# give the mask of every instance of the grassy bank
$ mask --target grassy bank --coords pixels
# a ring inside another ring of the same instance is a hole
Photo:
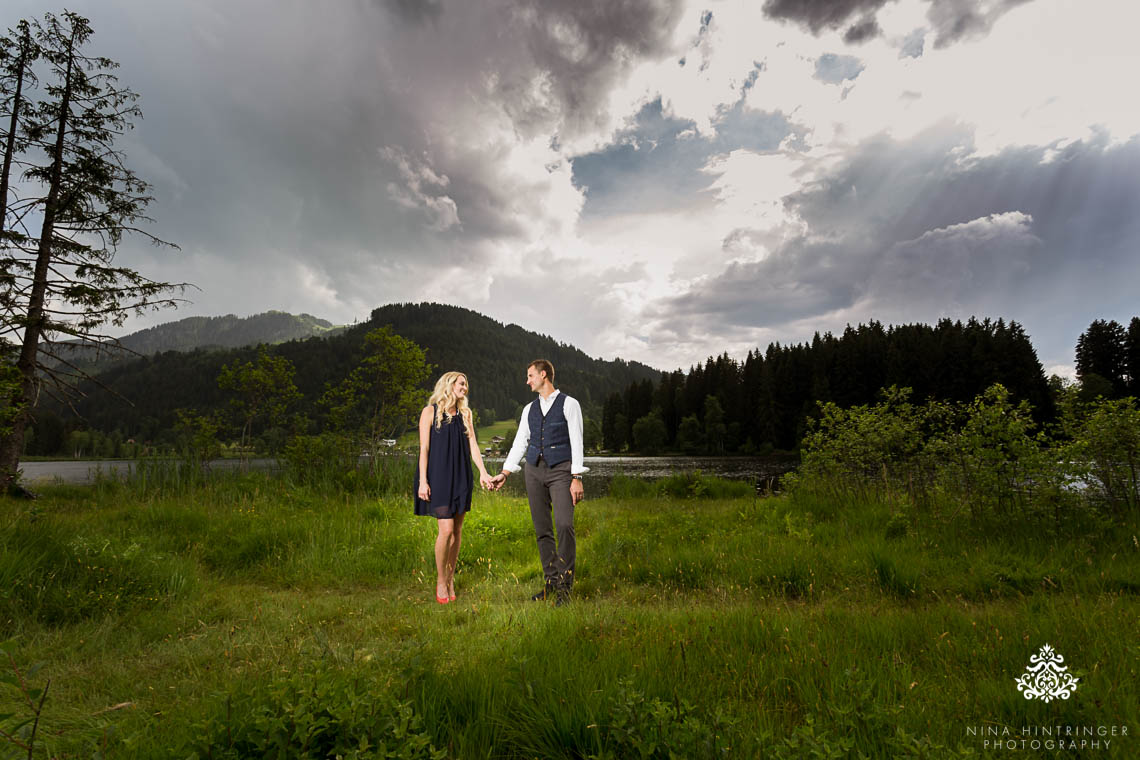
[[[21,673],[41,661],[28,686],[51,684],[36,735],[41,750],[85,757],[102,745],[108,757],[354,756],[387,756],[359,748],[384,746],[410,757],[611,757],[816,757],[987,756],[985,728],[1064,725],[1128,727],[1096,756],[1135,757],[1139,728],[1140,527],[1094,522],[1044,530],[1006,525],[960,527],[895,517],[888,507],[869,502],[840,512],[807,498],[698,498],[636,495],[587,501],[578,509],[579,575],[574,604],[560,608],[524,601],[542,582],[525,500],[480,493],[465,529],[454,605],[433,603],[432,521],[412,517],[407,499],[367,500],[283,487],[257,473],[225,477],[181,496],[141,496],[129,487],[49,488],[38,502],[4,502],[0,547],[0,633]],[[1013,684],[1046,642],[1060,652],[1081,684],[1069,700],[1026,701]],[[7,684],[0,713],[31,714],[18,689]]]

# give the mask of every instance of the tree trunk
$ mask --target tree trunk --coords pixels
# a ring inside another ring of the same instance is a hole
[[[55,222],[60,191],[64,150],[71,96],[75,34],[73,30],[68,46],[68,54],[56,141],[52,155],[52,169],[49,190],[46,200],[28,312],[19,359],[16,366],[21,376],[20,387],[11,402],[18,410],[13,421],[12,429],[0,442],[0,477],[4,490],[9,490],[14,483],[18,469],[28,422],[37,399],[37,357],[44,319],[44,309]]]

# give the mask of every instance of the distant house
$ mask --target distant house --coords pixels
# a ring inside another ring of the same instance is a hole
[[[502,443],[505,440],[503,436],[496,435],[491,438],[491,443],[494,444]]]
[[[386,447],[394,447],[397,443],[396,439],[381,439],[380,445]]]

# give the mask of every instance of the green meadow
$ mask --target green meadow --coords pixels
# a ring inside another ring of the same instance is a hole
[[[749,487],[690,476],[665,485],[617,481],[610,497],[587,500],[577,510],[579,573],[572,604],[560,608],[526,600],[542,583],[525,499],[480,492],[464,527],[455,604],[433,602],[433,521],[413,517],[408,499],[336,495],[255,473],[227,475],[178,488],[168,483],[45,488],[37,501],[4,501],[0,539],[0,623],[6,651],[0,718],[0,756],[37,757],[446,757],[469,758],[990,757],[994,732],[1044,726],[1107,727],[1095,756],[1134,757],[1140,749],[1139,545],[1137,524],[1093,521],[1043,529],[971,525],[899,515],[888,505],[868,501],[838,509],[803,489],[793,496],[756,497]],[[1063,655],[1080,685],[1068,700],[1025,700],[1014,684],[1044,643]],[[1043,755],[1084,757],[1094,750],[1077,744]]]

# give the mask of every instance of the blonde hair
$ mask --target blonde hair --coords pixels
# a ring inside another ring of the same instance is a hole
[[[466,374],[456,371],[451,371],[444,374],[437,380],[428,403],[436,405],[435,416],[435,425],[438,430],[446,416],[449,423],[454,415],[446,412],[454,406],[463,419],[469,433],[474,430],[473,423],[473,417],[466,397],[459,399],[454,395],[453,386],[456,380],[460,377],[467,379]]]

